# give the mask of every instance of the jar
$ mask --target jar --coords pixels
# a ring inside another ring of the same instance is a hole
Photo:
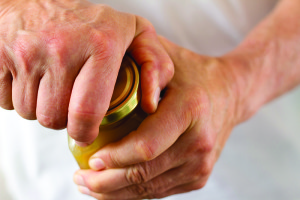
[[[83,147],[79,146],[75,143],[75,140],[68,136],[68,140],[69,148],[76,160],[78,164],[81,169],[90,169],[88,162],[90,157],[91,156],[104,146],[110,143],[115,142],[121,139],[132,131],[136,130],[141,123],[147,116],[147,115],[142,109],[140,105],[141,93],[139,85],[139,71],[136,64],[132,58],[126,55],[125,56],[122,62],[117,80],[115,85],[114,90],[110,104],[107,112],[103,119],[99,128],[99,132],[98,136],[93,143],[88,146]]]

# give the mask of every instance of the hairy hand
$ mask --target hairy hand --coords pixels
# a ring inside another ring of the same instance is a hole
[[[153,27],[147,20],[137,16],[119,12],[105,5],[96,5],[84,0],[5,0],[0,2],[0,106],[6,109],[14,109],[23,117],[27,119],[37,119],[43,126],[54,129],[68,128],[69,135],[78,141],[88,143],[93,141],[98,134],[98,128],[108,108],[121,61],[126,51],[133,57],[141,67],[142,87],[142,108],[150,114],[156,110],[159,92],[173,76],[173,65],[171,60],[160,43]]]
[[[173,60],[175,67],[175,75],[167,87],[156,112],[145,119],[138,129],[120,141],[106,146],[93,155],[90,160],[91,170],[80,170],[75,173],[74,180],[79,186],[79,190],[100,200],[107,199],[127,199],[160,198],[178,193],[182,193],[201,188],[205,185],[232,129],[236,124],[236,99],[233,76],[227,63],[220,58],[215,58],[200,56],[186,49],[177,46],[162,38],[162,42]],[[96,162],[103,162],[105,167],[101,169],[97,168]]]

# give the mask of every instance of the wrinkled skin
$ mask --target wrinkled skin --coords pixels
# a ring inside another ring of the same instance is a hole
[[[235,116],[235,90],[232,86],[234,79],[229,73],[231,69],[221,59],[201,56],[162,39],[162,42],[173,60],[175,67],[175,75],[168,85],[156,112],[145,120],[137,130],[119,142],[106,146],[90,158],[90,165],[95,170],[78,170],[73,179],[79,185],[79,190],[83,193],[88,194],[100,200],[105,199],[127,199],[158,198],[202,188],[205,184],[233,127],[237,122]],[[94,159],[101,158],[106,165],[104,170],[96,171],[99,166]]]
[[[299,23],[300,11],[300,0],[281,0],[271,13],[263,19],[235,49],[218,58],[201,56],[161,38],[161,42],[173,60],[175,67],[175,75],[168,85],[156,112],[148,117],[137,130],[119,142],[105,146],[92,156],[89,163],[93,170],[80,170],[75,173],[74,180],[79,186],[79,190],[100,200],[107,199],[123,199],[162,198],[173,194],[182,193],[201,188],[204,186],[217,160],[232,129],[238,124],[250,118],[261,106],[295,87],[300,84],[300,28]]]
[[[125,199],[158,198],[198,189],[204,186],[232,129],[236,124],[249,118],[264,104],[300,84],[299,52],[300,30],[299,22],[300,4],[298,0],[282,0],[279,6],[258,26],[249,35],[234,51],[221,58],[212,58],[199,55],[161,39],[163,45],[167,52],[162,47],[151,24],[142,18],[118,12],[106,6],[93,4],[83,1],[32,1],[14,1],[1,1],[0,6],[1,39],[0,50],[0,105],[7,109],[15,108],[20,115],[28,119],[38,119],[44,126],[57,129],[67,126],[70,135],[80,142],[89,143],[98,134],[98,127],[109,103],[113,87],[122,58],[126,50],[133,56],[141,67],[142,83],[142,105],[145,111],[152,114],[141,125],[138,129],[117,143],[108,145],[91,157],[89,164],[93,170],[80,170],[75,173],[74,180],[81,192],[99,199]],[[165,92],[158,108],[157,104],[159,91],[166,86]],[[173,78],[173,66],[168,53],[175,64],[175,73]]]
[[[69,135],[82,145],[92,142],[98,134],[98,128],[108,108],[113,89],[122,59],[126,51],[134,58],[141,67],[142,87],[142,108],[149,113],[153,113],[156,109],[160,91],[173,76],[173,63],[159,42],[153,27],[147,20],[137,16],[116,11],[106,5],[96,5],[84,0],[8,0],[0,2],[0,107],[7,109],[15,109],[22,117],[32,120],[37,119],[43,126],[54,129],[61,129],[67,127]]]

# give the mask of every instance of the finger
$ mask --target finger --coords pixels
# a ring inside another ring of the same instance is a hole
[[[68,123],[67,127],[69,135],[78,142],[85,143],[91,143],[97,136],[99,132],[99,127],[104,116],[109,106],[110,101],[122,59],[123,54],[111,52],[103,52],[98,55],[94,55],[89,58],[81,70],[75,81],[70,101],[69,108]]]
[[[6,45],[5,48],[5,56],[8,69],[9,68],[13,78],[12,89],[12,97],[13,105],[15,109],[23,118],[30,119],[36,119],[36,113],[37,97],[39,82],[42,75],[43,68],[45,55],[44,56],[43,46],[39,39],[33,35],[29,35],[22,33],[20,33],[11,47]]]
[[[69,67],[63,66],[59,66],[57,65],[49,67],[47,71],[41,80],[38,92],[37,109],[37,118],[40,123],[44,126],[48,128],[57,129],[61,129],[66,127],[67,123],[68,108],[73,82],[75,78],[75,72],[66,69]]]
[[[36,119],[37,94],[38,90],[39,82],[39,77],[35,76],[29,76],[25,77],[19,77],[13,80],[12,90],[12,94],[13,104],[14,108],[19,115],[25,119],[34,120]]]
[[[177,91],[173,91],[169,90],[159,105],[157,112],[151,115],[144,120],[138,129],[119,141],[108,145],[99,150],[97,153],[92,156],[89,163],[92,169],[97,169],[97,158],[103,161],[104,165],[109,168],[117,168],[152,160],[158,156],[172,145],[187,128],[191,120],[189,114],[185,113],[183,107],[180,102],[180,95],[177,94]],[[174,102],[174,99],[178,99],[178,102]]]
[[[143,110],[149,113],[153,113],[157,108],[159,97],[161,91],[167,84],[172,78],[174,74],[174,66],[170,58],[159,41],[156,34],[155,30],[151,24],[147,20],[137,16],[137,27],[136,36],[128,49],[128,51],[134,58],[139,66],[141,66],[141,79],[142,99],[141,103]]]
[[[183,168],[185,167],[179,167],[166,172],[158,177],[146,183],[133,185],[128,187],[108,193],[98,193],[92,190],[89,190],[93,193],[96,193],[94,197],[98,198],[100,197],[104,199],[141,199],[145,197],[153,194],[165,192],[166,191],[183,183],[190,182],[190,181],[186,179],[184,173],[182,173],[184,169]]]
[[[159,195],[167,195],[171,193],[173,194],[177,193],[191,191],[197,188],[190,187],[197,183],[197,186],[202,188],[205,184],[209,176],[201,177],[200,179],[187,176],[187,170],[191,170],[189,166],[184,165],[177,168],[168,171],[150,181],[141,184],[137,184],[121,189],[106,193],[100,193],[94,190],[88,186],[83,186],[85,191],[80,191],[98,199],[125,199],[123,200],[130,199],[155,198]]]
[[[133,190],[137,184],[147,187],[147,182],[157,179],[174,179],[178,176],[177,184],[182,184],[185,179],[189,180],[197,178],[208,177],[211,171],[214,161],[211,157],[209,152],[203,151],[205,141],[201,140],[201,137],[197,136],[194,134],[197,128],[192,128],[186,132],[166,151],[156,158],[150,161],[134,165],[124,168],[116,168],[99,171],[87,170],[79,170],[74,177],[75,182],[81,178],[84,182],[93,192],[104,193],[110,192],[133,185]],[[174,175],[165,172],[183,165],[186,165],[181,169],[177,169],[178,174]],[[184,178],[179,176],[184,175]],[[164,182],[162,180],[158,182]],[[204,142],[199,142],[200,140]],[[191,163],[186,163],[191,161]],[[167,175],[162,175],[164,173]]]
[[[141,163],[124,168],[117,168],[104,170],[100,171],[88,170],[81,170],[77,171],[74,175],[74,179],[76,183],[81,184],[77,181],[83,179],[85,183],[84,185],[88,185],[94,192],[105,193],[114,191],[132,185],[144,183],[165,172],[173,168],[177,167],[181,165],[185,162],[186,158],[181,155],[178,151],[183,149],[178,147],[183,145],[178,144],[178,145],[173,146],[155,159],[147,162]]]

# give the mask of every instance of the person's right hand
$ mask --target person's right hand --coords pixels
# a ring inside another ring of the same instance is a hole
[[[142,107],[147,112],[152,114],[156,109],[160,91],[173,76],[173,63],[159,42],[154,29],[150,22],[138,16],[119,12],[105,5],[96,5],[84,0],[75,1],[65,0],[52,1],[20,0],[1,0],[0,7],[0,106],[6,109],[15,109],[24,119],[37,119],[43,126],[54,129],[61,129],[67,126],[69,135],[77,141],[84,143],[90,143],[97,137],[99,125],[108,108],[121,62],[126,51],[132,56],[141,67]]]
[[[240,65],[235,65],[232,60],[224,56],[219,58],[200,55],[179,46],[161,37],[161,42],[174,62],[175,68],[175,73],[173,78],[167,86],[165,90],[156,112],[145,119],[137,129],[126,136],[120,141],[106,145],[89,158],[90,169],[76,171],[74,181],[79,187],[79,191],[100,200],[127,200],[161,198],[175,194],[188,192],[204,187],[223,148],[232,130],[242,119],[239,113],[243,113],[243,104],[239,102],[240,97],[235,74]]]

